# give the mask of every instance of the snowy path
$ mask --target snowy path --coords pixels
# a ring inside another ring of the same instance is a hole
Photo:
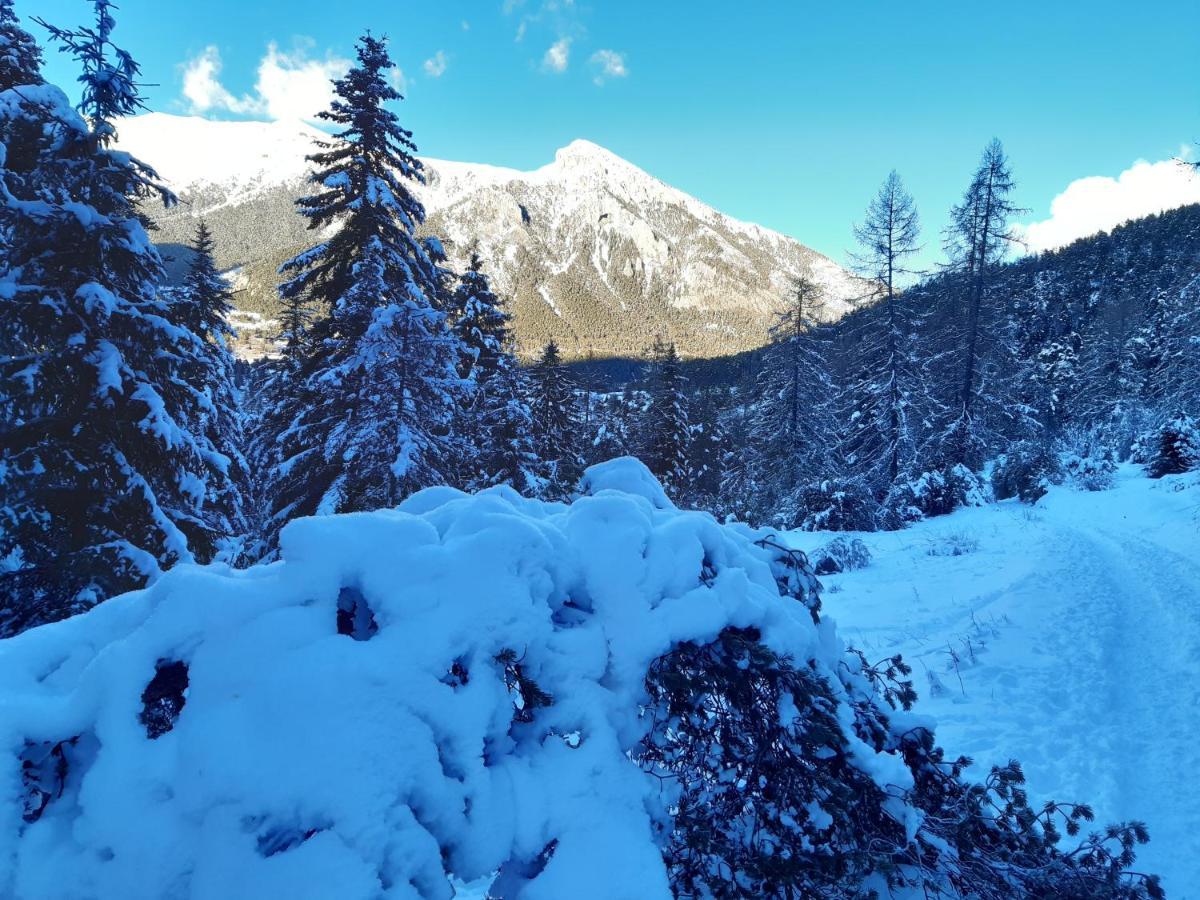
[[[1022,761],[1033,798],[1086,801],[1094,805],[1099,823],[1140,818],[1149,824],[1152,841],[1139,855],[1138,869],[1162,873],[1172,900],[1200,900],[1200,806],[1192,790],[1200,780],[1200,488],[1179,491],[1180,481],[1152,482],[1127,469],[1115,490],[1096,494],[1056,489],[1033,510],[1011,503],[961,512],[901,533],[863,536],[876,557],[869,569],[827,578],[825,606],[847,637],[876,658],[900,651],[913,664],[920,711],[936,716],[942,745],[977,759],[977,774],[1011,757]],[[978,548],[956,558],[929,554],[952,538],[978,540]],[[794,534],[793,542],[808,549],[823,543],[830,536]]]

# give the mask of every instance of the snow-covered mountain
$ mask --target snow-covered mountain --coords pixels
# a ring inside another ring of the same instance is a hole
[[[510,298],[522,347],[529,354],[552,336],[572,356],[640,354],[658,333],[674,339],[688,355],[712,356],[763,344],[772,312],[796,275],[807,274],[826,288],[829,318],[842,315],[855,291],[854,280],[834,262],[785,235],[732,218],[671,187],[601,147],[581,139],[556,152],[553,162],[531,172],[475,164],[426,159],[428,184],[418,192],[428,211],[427,229],[440,237],[457,265],[477,247],[500,290]],[[246,288],[241,302],[264,313],[272,310],[275,266],[286,255],[312,239],[291,203],[304,189],[305,157],[325,135],[301,123],[220,122],[155,113],[126,120],[120,128],[121,146],[155,167],[184,200],[174,211],[152,210],[160,228],[158,239],[168,244],[186,242],[198,217],[204,217],[217,234],[222,265],[240,268]]]

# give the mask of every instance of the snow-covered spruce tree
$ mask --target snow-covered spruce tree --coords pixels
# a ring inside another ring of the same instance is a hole
[[[471,491],[499,484],[507,484],[524,493],[535,493],[540,480],[540,467],[533,441],[533,418],[527,401],[528,383],[512,350],[511,316],[492,289],[479,256],[473,253],[467,270],[460,277],[450,299],[450,314],[460,353],[459,374],[464,383],[454,428],[467,452],[463,456],[459,481]]]
[[[28,192],[23,189],[24,182],[38,165],[44,142],[46,121],[52,115],[53,103],[42,103],[39,111],[39,97],[44,89],[41,71],[42,50],[31,35],[21,27],[13,9],[12,0],[0,0],[0,89],[9,108],[4,115],[4,154],[3,161],[5,188],[10,195],[31,200],[37,193],[31,185]]]
[[[502,302],[492,289],[488,277],[483,271],[483,262],[477,253],[472,253],[467,270],[461,274],[451,295],[448,313],[453,328],[459,339],[459,375],[465,380],[473,378],[476,383],[484,383],[508,363],[503,358],[511,355],[510,315],[504,308]]]
[[[6,91],[16,86],[40,84],[42,80],[41,74],[42,52],[40,47],[32,36],[20,26],[14,10],[13,0],[0,0],[0,91]]]
[[[252,368],[244,403],[249,465],[256,476],[250,485],[248,516],[251,535],[246,544],[246,558],[261,560],[273,557],[279,529],[288,519],[288,510],[277,511],[274,492],[276,483],[287,471],[281,467],[290,448],[291,428],[300,421],[301,414],[312,398],[301,373],[311,353],[312,306],[301,295],[283,300],[279,329],[274,339],[280,350],[278,358],[262,360]]]
[[[919,222],[915,205],[896,171],[890,173],[868,207],[864,222],[854,230],[861,249],[855,261],[858,272],[870,289],[862,301],[863,312],[855,327],[849,391],[851,409],[847,424],[846,452],[853,471],[864,476],[868,484],[881,496],[914,464],[918,438],[914,431],[913,406],[920,392],[920,366],[913,343],[917,320],[901,292],[901,279],[917,273],[909,267],[909,258],[918,251]]]
[[[585,455],[587,463],[594,464],[622,456],[635,454],[635,404],[632,391],[627,388],[621,392],[598,397],[593,401],[591,433],[592,437],[585,447]]]
[[[553,499],[564,498],[572,492],[581,472],[581,426],[576,384],[561,360],[557,344],[552,340],[546,344],[538,361],[530,370],[530,405],[537,456],[546,466],[546,495]]]
[[[196,424],[204,419],[204,398],[191,378],[204,367],[205,341],[177,322],[159,290],[164,273],[135,202],[150,195],[173,201],[150,168],[127,154],[110,150],[116,120],[140,109],[136,62],[112,43],[112,8],[106,0],[96,0],[96,26],[73,31],[49,27],[52,37],[82,65],[80,116],[59,89],[50,85],[22,86],[0,94],[0,141],[38,139],[18,156],[37,165],[17,174],[5,167],[0,229],[5,236],[0,307],[0,456],[3,520],[0,524],[0,628],[5,634],[72,614],[117,593],[141,586],[177,561],[210,560],[224,535],[209,514],[208,501],[227,494],[229,461]]]
[[[1058,331],[1037,349],[1030,366],[1032,380],[1038,389],[1036,404],[1044,431],[1049,438],[1057,437],[1073,418],[1073,402],[1076,398],[1080,376],[1080,351],[1082,347],[1082,337],[1064,322]]]
[[[808,531],[874,531],[885,525],[892,525],[890,520],[885,522],[879,502],[865,477],[854,475],[831,475],[803,485],[797,493],[797,507],[802,513],[795,527]]]
[[[1140,324],[1126,342],[1122,364],[1122,383],[1131,400],[1160,422],[1175,413],[1180,406],[1200,413],[1200,365],[1196,346],[1200,340],[1200,274],[1184,285],[1174,284],[1154,290],[1146,298]]]
[[[721,504],[722,486],[726,478],[724,463],[727,456],[733,452],[727,425],[733,400],[729,388],[707,388],[696,395],[690,409],[690,450],[688,464],[690,475],[690,489],[680,505],[723,514]]]
[[[993,139],[987,146],[961,202],[951,209],[951,224],[947,230],[946,251],[965,296],[957,323],[958,345],[956,349],[958,384],[952,408],[955,416],[943,432],[939,454],[948,465],[964,464],[973,469],[982,465],[993,417],[1006,411],[1007,404],[994,393],[1000,381],[996,376],[996,365],[988,366],[1003,354],[996,344],[1007,321],[1001,311],[994,309],[992,289],[997,268],[1014,240],[1010,228],[1011,217],[1022,212],[1010,199],[1015,186],[1008,160],[999,141]]]
[[[642,443],[644,450],[644,461],[672,497],[682,497],[690,488],[690,471],[689,460],[691,440],[687,384],[674,343],[665,343],[657,336],[651,351],[651,378],[648,407],[644,413]]]
[[[277,380],[275,406],[265,417],[277,430],[264,441],[278,460],[271,473],[271,502],[268,546],[284,523],[295,516],[389,507],[420,488],[444,482],[449,465],[448,436],[460,379],[456,370],[459,358],[440,303],[445,275],[415,232],[425,215],[409,186],[424,179],[412,139],[385,104],[402,98],[387,80],[393,66],[384,42],[368,34],[357,41],[357,64],[334,84],[335,100],[318,116],[340,129],[309,158],[316,169],[310,179],[318,192],[296,201],[314,231],[338,226],[330,237],[283,264],[280,294],[295,321],[287,340],[297,345],[288,355],[300,357],[294,376]],[[318,313],[305,335],[301,333],[304,301]]]
[[[1200,467],[1200,425],[1191,417],[1182,413],[1173,417],[1160,428],[1155,438],[1148,464],[1148,473],[1153,478],[1160,478],[1167,475],[1180,474]]]
[[[754,504],[761,514],[791,528],[803,517],[798,495],[802,488],[826,473],[828,456],[838,451],[838,440],[832,422],[837,393],[829,373],[821,338],[816,332],[817,314],[823,302],[817,283],[801,276],[796,280],[771,332],[772,343],[763,351],[762,367],[756,381],[756,401],[749,425],[754,474],[750,478],[756,492]]]
[[[1056,448],[1046,441],[1022,441],[1012,445],[994,463],[990,477],[994,499],[1002,500],[1017,496],[1024,503],[1034,504],[1047,493],[1051,485],[1059,483],[1063,480],[1062,464]]]
[[[230,346],[234,331],[228,320],[232,307],[232,291],[217,269],[214,258],[215,242],[207,225],[202,221],[198,224],[191,247],[192,255],[182,286],[168,293],[171,319],[202,339],[202,352],[188,361],[186,375],[199,400],[200,418],[192,427],[203,433],[225,461],[226,478],[214,486],[206,505],[206,515],[215,531],[231,537],[223,555],[230,563],[243,559],[242,542],[247,534],[246,501],[250,491],[250,475],[245,453],[246,441],[243,422],[242,393],[237,383],[234,358]]]

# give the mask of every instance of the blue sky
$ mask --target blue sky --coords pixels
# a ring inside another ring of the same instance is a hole
[[[1064,238],[1094,219],[1171,203],[1180,193],[1177,168],[1167,164],[1132,170],[1135,160],[1166,161],[1200,138],[1200,17],[1195,0],[1144,2],[1049,0],[988,5],[972,2],[712,2],[705,0],[445,0],[417,3],[406,0],[122,0],[116,35],[143,65],[152,109],[220,117],[271,117],[304,108],[365,28],[388,35],[408,93],[399,110],[423,154],[527,169],[549,162],[555,149],[580,136],[599,143],[668,182],[733,215],[783,231],[841,261],[852,244],[851,226],[889,169],[898,168],[916,199],[925,225],[926,263],[939,258],[940,230],[988,138],[999,136],[1009,152],[1029,221],[1048,220],[1053,199],[1071,187],[1046,228]],[[59,25],[84,21],[91,11],[85,0],[16,0],[18,15],[37,14]],[[48,75],[62,85],[75,76],[70,62],[52,53]],[[184,97],[184,77],[191,66],[193,98]]]

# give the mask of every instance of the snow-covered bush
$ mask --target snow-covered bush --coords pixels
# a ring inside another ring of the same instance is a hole
[[[1025,503],[1034,504],[1044,496],[1051,485],[1062,482],[1061,462],[1048,446],[1040,442],[1023,442],[1016,445],[996,460],[991,472],[991,483],[993,494],[997,501],[1016,497]]]
[[[1153,885],[1125,873],[1140,826],[1119,828],[1074,852],[1056,849],[1060,806],[1034,813],[1021,791],[1019,769],[996,770],[979,786],[961,780],[965,760],[945,760],[927,723],[907,711],[914,696],[899,658],[873,664],[844,649],[831,622],[821,620],[817,583],[804,558],[767,533],[674,508],[642,464],[623,458],[588,470],[580,497],[569,505],[528,500],[501,486],[472,497],[446,487],[419,491],[395,510],[295,520],[282,533],[280,562],[247,570],[179,565],[147,589],[113,598],[85,614],[0,642],[0,896],[16,898],[422,898],[450,900],[452,879],[492,879],[491,896],[509,898],[860,897],[895,886],[900,897],[1149,897]],[[1073,830],[1083,812],[1063,815]]]
[[[1145,404],[1123,404],[1104,425],[1104,433],[1109,444],[1115,448],[1118,460],[1141,464],[1147,463],[1152,450],[1146,440],[1156,433],[1156,425],[1160,423],[1160,418]]]
[[[1101,429],[1093,428],[1072,428],[1067,430],[1060,441],[1060,459],[1061,470],[1069,482],[1082,490],[1093,491],[1108,490],[1114,485],[1117,471],[1117,453],[1110,440],[1111,436]]]
[[[901,476],[891,487],[881,503],[881,525],[888,530],[897,530],[924,519],[925,515],[919,503],[915,487],[918,481]]]
[[[979,549],[979,541],[975,536],[965,531],[953,531],[931,537],[928,541],[927,554],[931,556],[946,557],[955,557],[973,553]]]
[[[870,563],[871,557],[870,550],[862,540],[855,538],[850,539],[838,537],[813,551],[809,556],[814,572],[818,575],[832,574],[865,568]]]
[[[859,478],[835,478],[809,484],[800,490],[797,505],[802,517],[797,527],[806,531],[873,531],[878,529],[880,520],[880,509],[879,504],[866,484]]]
[[[1148,474],[1153,478],[1160,478],[1167,475],[1182,474],[1200,466],[1200,426],[1191,416],[1179,414],[1163,425],[1147,443],[1150,453],[1147,460]]]
[[[1115,482],[1117,467],[1114,455],[1110,452],[1102,452],[1092,456],[1082,456],[1072,453],[1065,453],[1062,458],[1062,469],[1071,483],[1087,491],[1101,491],[1111,489]]]
[[[920,517],[930,517],[948,514],[957,509],[968,506],[980,506],[987,502],[987,491],[979,476],[961,463],[951,466],[927,471],[909,481],[896,484],[889,495],[888,508],[897,520],[897,527],[914,520],[913,511],[918,512]]]

